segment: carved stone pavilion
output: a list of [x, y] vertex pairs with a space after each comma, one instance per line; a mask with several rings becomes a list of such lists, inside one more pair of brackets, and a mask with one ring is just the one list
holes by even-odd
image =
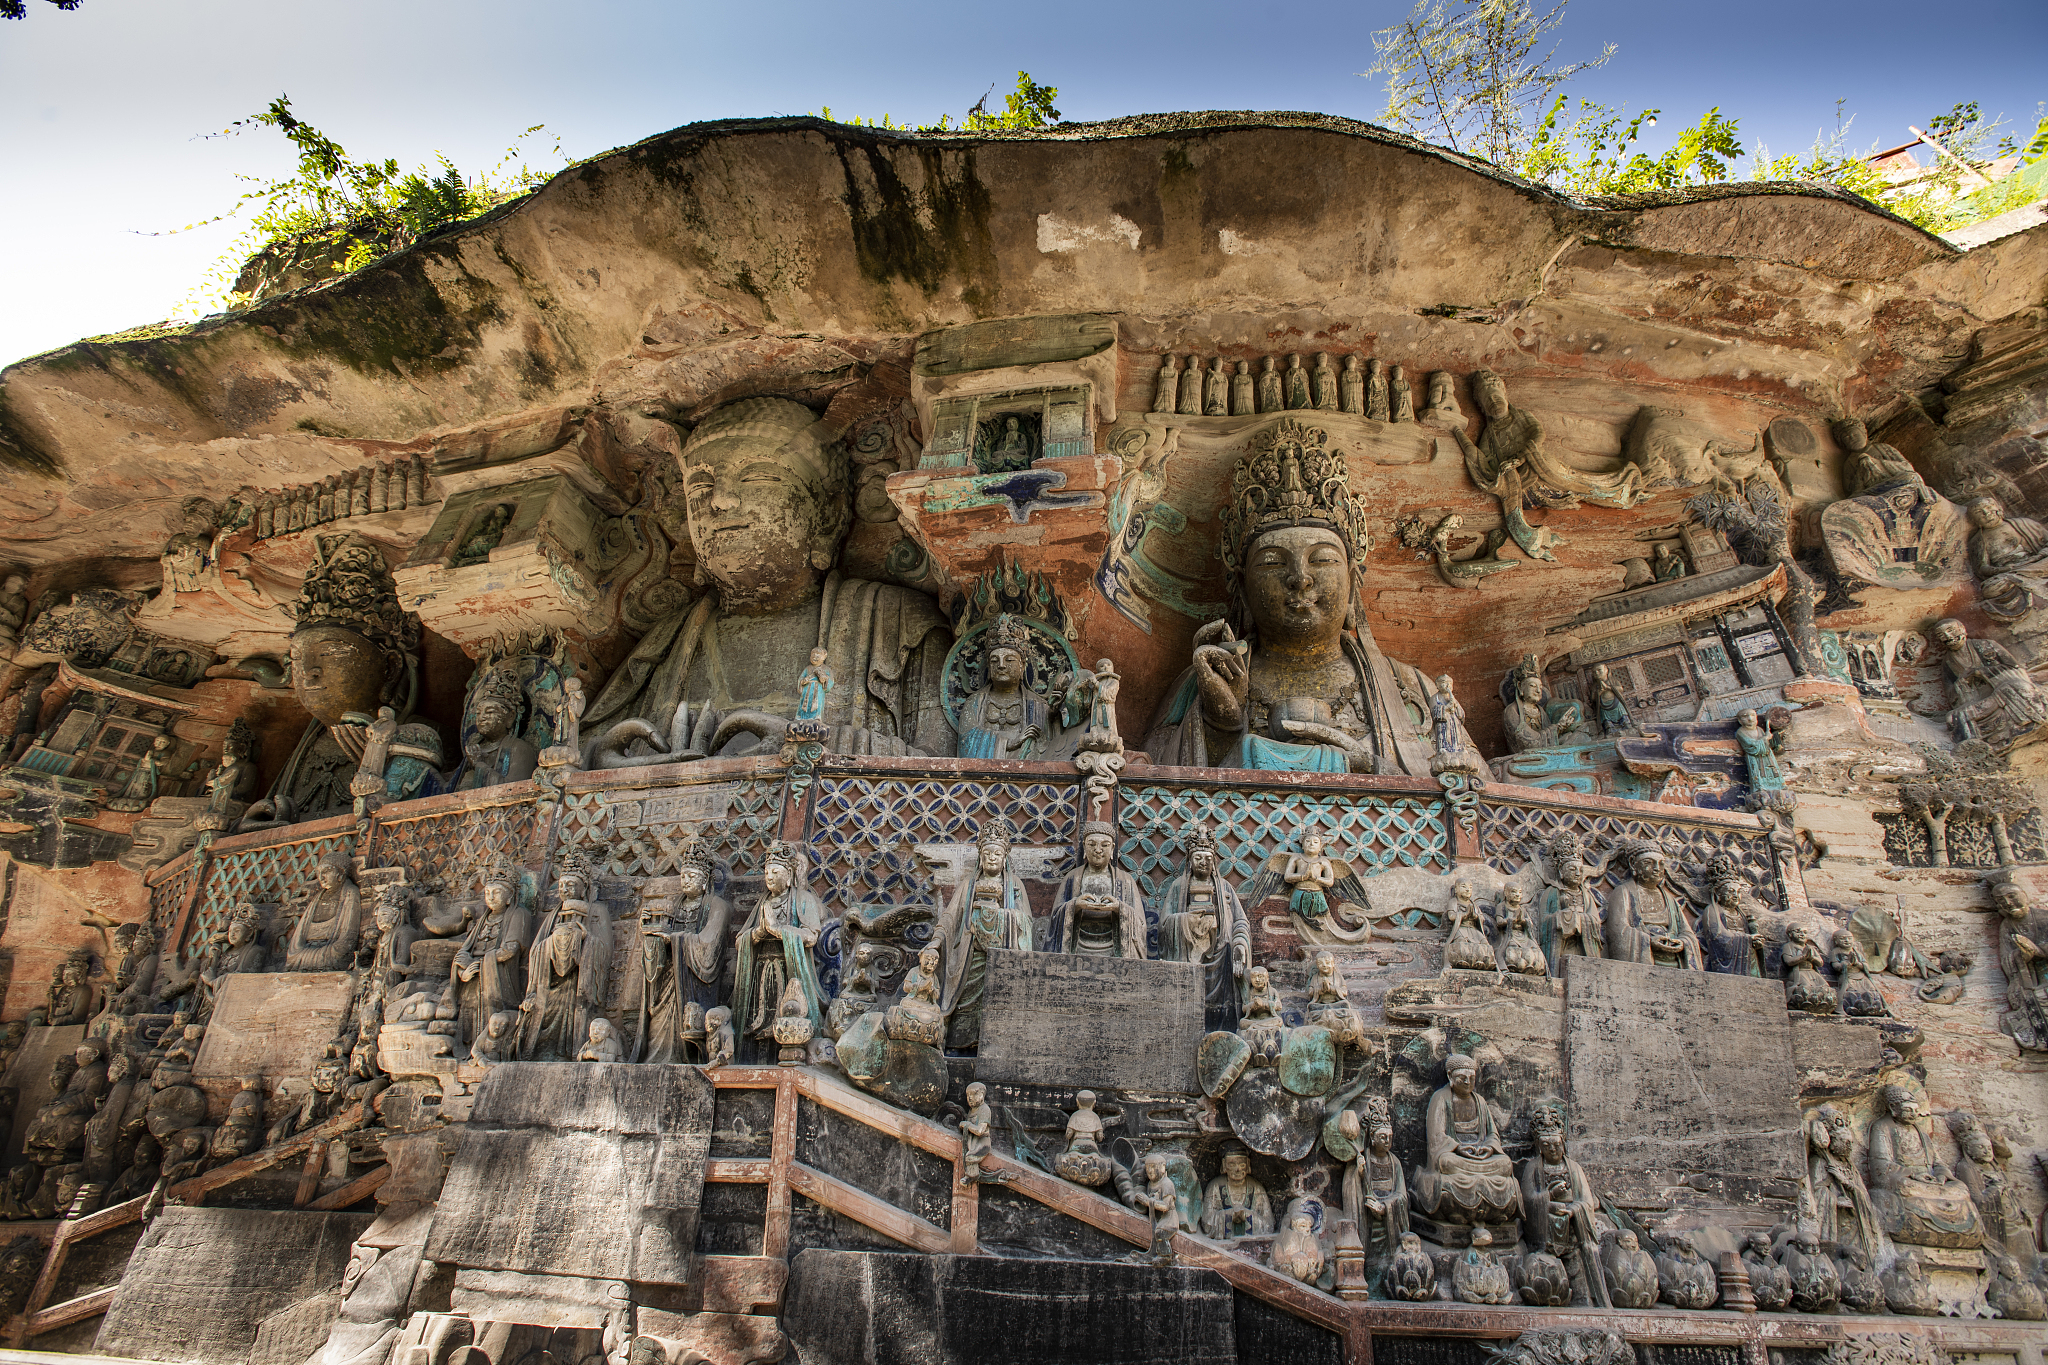
[[564, 171], [535, 194], [372, 265], [158, 339], [78, 343], [0, 373], [0, 854], [4, 1346], [205, 1365], [684, 1365], [688, 1362], [1284, 1362], [1288, 1365], [2041, 1365], [2048, 1092], [2048, 228], [1962, 250], [1823, 185], [1758, 185], [1580, 203], [1376, 128], [1314, 115], [1196, 114], [951, 138], [788, 119], [689, 126]]

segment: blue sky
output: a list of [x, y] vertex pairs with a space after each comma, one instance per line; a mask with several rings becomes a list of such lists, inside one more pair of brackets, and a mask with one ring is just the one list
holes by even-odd
[[[292, 160], [277, 134], [200, 139], [288, 91], [298, 111], [360, 156], [394, 156], [410, 166], [444, 150], [467, 171], [493, 165], [516, 132], [542, 122], [572, 155], [587, 155], [693, 121], [817, 110], [924, 120], [966, 108], [993, 83], [1001, 95], [1021, 67], [1060, 89], [1059, 106], [1069, 120], [1178, 109], [1308, 109], [1376, 120], [1384, 101], [1380, 83], [1357, 75], [1373, 63], [1370, 32], [1407, 14], [1405, 3], [1131, 4], [1045, 0], [1028, 5], [784, 3], [475, 0], [88, 0], [74, 13], [32, 0], [26, 21], [0, 23], [0, 185], [0, 361], [174, 314], [237, 231], [231, 223], [176, 236], [144, 236], [219, 213], [237, 197], [236, 173], [281, 174]], [[1571, 0], [1560, 57], [1577, 59], [1617, 43], [1614, 61], [1573, 85], [1576, 92], [1630, 109], [1662, 107], [1659, 132], [1670, 135], [1715, 104], [1740, 121], [1746, 147], [1802, 150], [1845, 99], [1857, 147], [1907, 141], [1906, 128], [1969, 98], [2029, 131], [2048, 92], [2048, 5], [2039, 0], [1934, 6], [1870, 0], [1721, 0], [1713, 6], [1655, 0]]]

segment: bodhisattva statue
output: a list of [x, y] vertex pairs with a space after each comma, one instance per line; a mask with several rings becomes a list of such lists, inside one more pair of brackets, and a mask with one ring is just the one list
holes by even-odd
[[1616, 853], [1625, 858], [1630, 875], [1606, 896], [1605, 936], [1607, 955], [1611, 959], [1698, 970], [1703, 966], [1698, 938], [1687, 916], [1684, 897], [1670, 881], [1667, 857], [1653, 842], [1629, 839]]
[[1708, 899], [1700, 913], [1698, 934], [1705, 971], [1760, 977], [1764, 975], [1764, 938], [1754, 916], [1745, 905], [1748, 887], [1738, 872], [1728, 870], [1713, 878]]
[[800, 404], [777, 398], [751, 398], [718, 408], [700, 423], [680, 452], [689, 534], [698, 568], [714, 590], [646, 634], [590, 706], [585, 717], [586, 766], [612, 768], [747, 751], [781, 742], [801, 700], [794, 690], [812, 648], [824, 648], [838, 685], [826, 697], [822, 720], [832, 728], [827, 747], [838, 753], [953, 755], [955, 741], [941, 704], [941, 679], [951, 634], [929, 596], [899, 587], [844, 577], [832, 571], [851, 512], [847, 453], [835, 434]]
[[731, 904], [710, 891], [713, 858], [710, 848], [699, 838], [689, 839], [679, 857], [677, 892], [673, 899], [644, 906], [641, 925], [642, 981], [637, 1061], [676, 1062], [686, 1061], [685, 1020], [692, 1004], [700, 1014], [716, 1006], [731, 917]]
[[1503, 724], [1510, 750], [1517, 753], [1590, 742], [1593, 736], [1586, 732], [1579, 702], [1550, 702], [1540, 671], [1532, 655], [1508, 675], [1513, 697], [1503, 705]]
[[1568, 1156], [1565, 1117], [1560, 1106], [1546, 1105], [1539, 1108], [1531, 1125], [1538, 1149], [1523, 1162], [1521, 1192], [1525, 1214], [1524, 1241], [1531, 1251], [1544, 1252], [1562, 1262], [1570, 1272], [1574, 1303], [1610, 1306], [1600, 1259], [1601, 1230], [1600, 1201], [1579, 1163]]
[[1961, 622], [1944, 618], [1929, 633], [1954, 697], [1947, 717], [1951, 732], [1958, 741], [1979, 737], [1997, 747], [2008, 746], [2048, 722], [2048, 703], [2026, 670], [2005, 647], [1989, 639], [1971, 640]]
[[1339, 1116], [1340, 1130], [1357, 1148], [1357, 1157], [1345, 1166], [1341, 1185], [1344, 1210], [1354, 1221], [1378, 1279], [1410, 1230], [1408, 1188], [1401, 1162], [1391, 1149], [1393, 1133], [1389, 1102], [1384, 1096], [1368, 1097], [1363, 1117], [1348, 1108]]
[[1214, 837], [1206, 828], [1196, 826], [1183, 833], [1186, 866], [1164, 889], [1159, 899], [1161, 960], [1198, 963], [1203, 969], [1205, 1026], [1208, 1031], [1235, 1031], [1245, 1008], [1251, 964], [1249, 922], [1236, 892], [1219, 872], [1219, 858]]
[[1476, 1090], [1477, 1063], [1469, 1055], [1453, 1054], [1446, 1060], [1446, 1084], [1433, 1094], [1426, 1109], [1427, 1156], [1410, 1185], [1417, 1210], [1441, 1225], [1503, 1224], [1522, 1214], [1521, 1193], [1510, 1158], [1505, 1153], [1490, 1104]]
[[483, 910], [473, 918], [466, 935], [451, 964], [451, 974], [456, 984], [458, 1015], [464, 1040], [479, 1036], [494, 1014], [517, 1009], [525, 997], [525, 966], [530, 944], [530, 915], [520, 901], [517, 869], [508, 861], [499, 861], [486, 872], [482, 889]]
[[1868, 1152], [1870, 1196], [1888, 1234], [1895, 1242], [1950, 1248], [1974, 1248], [1982, 1245], [1982, 1227], [1967, 1186], [1937, 1159], [1919, 1096], [1912, 1087], [1894, 1082], [1881, 1090], [1884, 1110], [1870, 1127]]
[[521, 1060], [573, 1061], [587, 1041], [589, 1021], [603, 1010], [614, 947], [610, 917], [603, 904], [587, 900], [591, 882], [581, 850], [572, 850], [556, 860], [557, 907], [540, 927], [528, 956], [525, 999], [521, 1002]]
[[1115, 828], [1105, 821], [1089, 821], [1082, 830], [1081, 865], [1063, 879], [1057, 891], [1049, 952], [1142, 959], [1146, 957], [1146, 928], [1142, 891], [1130, 871], [1111, 865], [1115, 850]]
[[1326, 449], [1326, 432], [1286, 418], [1257, 435], [1233, 476], [1230, 500], [1221, 517], [1230, 606], [1228, 618], [1197, 630], [1192, 666], [1170, 689], [1144, 746], [1156, 764], [1430, 776], [1431, 748], [1427, 732], [1433, 686], [1417, 670], [1381, 655], [1365, 619], [1366, 512], [1362, 498], [1351, 493], [1343, 453]]
[[995, 950], [1030, 951], [1034, 942], [1028, 895], [1010, 857], [1012, 834], [1006, 821], [996, 816], [983, 823], [977, 835], [976, 866], [956, 884], [939, 919], [934, 940], [943, 948], [945, 981], [942, 1004], [948, 1020], [947, 1047], [957, 1049], [978, 1047], [990, 954]]
[[361, 929], [361, 894], [353, 879], [353, 861], [346, 853], [334, 852], [324, 855], [316, 866], [317, 889], [307, 902], [292, 931], [286, 947], [286, 970], [301, 972], [340, 971], [352, 965]]
[[957, 754], [961, 758], [1026, 759], [1040, 756], [1053, 729], [1045, 700], [1029, 684], [1028, 628], [1015, 618], [1005, 613], [984, 633], [983, 686], [972, 693], [961, 709]]
[[1536, 917], [1537, 938], [1552, 976], [1562, 975], [1565, 957], [1604, 957], [1603, 930], [1604, 907], [1592, 884], [1601, 869], [1587, 865], [1580, 837], [1573, 831], [1562, 831], [1552, 838], [1538, 867], [1545, 887], [1538, 897]]
[[794, 846], [780, 841], [772, 845], [763, 868], [764, 895], [740, 929], [737, 941], [736, 976], [732, 1005], [735, 1024], [742, 1036], [765, 1046], [774, 1041], [773, 1026], [778, 1004], [791, 981], [799, 983], [814, 1032], [823, 1028], [823, 996], [811, 955], [827, 919], [822, 901], [799, 881], [800, 854]]
[[514, 671], [499, 666], [485, 670], [472, 687], [469, 707], [472, 729], [463, 746], [465, 764], [456, 789], [465, 790], [522, 782], [532, 776], [538, 763], [538, 749], [517, 732], [525, 704], [525, 694]]
[[1854, 1130], [1848, 1115], [1832, 1104], [1822, 1104], [1809, 1115], [1805, 1126], [1809, 1155], [1807, 1189], [1804, 1195], [1821, 1240], [1828, 1245], [1863, 1249], [1875, 1259], [1888, 1260], [1892, 1254], [1891, 1245], [1862, 1174]]

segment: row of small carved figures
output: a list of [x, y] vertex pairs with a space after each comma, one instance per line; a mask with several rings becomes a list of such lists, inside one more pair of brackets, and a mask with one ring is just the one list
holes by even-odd
[[[1204, 371], [1200, 357], [1190, 355], [1184, 371], [1177, 356], [1165, 356], [1157, 376], [1152, 412], [1193, 416], [1246, 416], [1290, 410], [1343, 412], [1385, 422], [1416, 421], [1412, 387], [1401, 365], [1386, 366], [1378, 358], [1368, 360], [1362, 370], [1358, 354], [1345, 355], [1341, 372], [1328, 353], [1317, 354], [1313, 368], [1305, 368], [1299, 353], [1290, 355], [1285, 372], [1276, 369], [1274, 356], [1263, 357], [1259, 373], [1254, 377], [1249, 360], [1231, 361], [1217, 356]], [[1439, 371], [1428, 377], [1428, 403], [1420, 420], [1442, 424], [1463, 424], [1450, 373]]]
[[374, 461], [346, 474], [333, 475], [318, 483], [244, 496], [253, 508], [254, 536], [261, 540], [338, 520], [423, 506], [429, 501], [424, 457], [415, 454], [389, 465]]

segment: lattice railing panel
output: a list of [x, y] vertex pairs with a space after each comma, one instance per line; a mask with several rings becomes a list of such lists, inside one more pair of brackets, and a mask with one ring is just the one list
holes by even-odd
[[451, 811], [378, 824], [372, 858], [374, 866], [406, 866], [415, 881], [459, 894], [480, 894], [481, 874], [501, 857], [537, 871], [547, 859], [544, 844], [545, 818], [531, 801]]
[[320, 858], [331, 852], [353, 853], [354, 831], [342, 831], [312, 839], [216, 854], [208, 869], [205, 890], [188, 942], [195, 950], [215, 932], [224, 928], [235, 906], [245, 901], [274, 905], [285, 901], [287, 892], [295, 888], [311, 889], [315, 884], [315, 867]]
[[[1604, 858], [1612, 846], [1625, 838], [1650, 839], [1659, 843], [1684, 877], [1698, 878], [1711, 858], [1721, 853], [1731, 854], [1759, 900], [1772, 907], [1784, 904], [1775, 859], [1766, 831], [1609, 811], [1500, 803], [1481, 801], [1480, 829], [1486, 862], [1504, 873], [1512, 873], [1533, 862], [1537, 850], [1562, 830], [1578, 833], [1592, 861]], [[1596, 885], [1604, 893], [1628, 875], [1620, 859], [1611, 860]]]
[[1121, 790], [1121, 862], [1139, 881], [1150, 902], [1182, 868], [1184, 856], [1181, 831], [1192, 824], [1206, 825], [1216, 839], [1224, 875], [1241, 891], [1271, 855], [1299, 846], [1300, 836], [1311, 827], [1323, 834], [1329, 855], [1350, 861], [1361, 878], [1388, 867], [1409, 866], [1447, 872], [1450, 867], [1450, 836], [1440, 799], [1336, 792], [1318, 796], [1305, 791], [1126, 784]]
[[177, 915], [189, 901], [198, 878], [202, 859], [196, 853], [189, 856], [183, 869], [150, 888], [150, 907], [151, 923], [161, 942], [168, 933]]
[[811, 884], [834, 914], [846, 908], [849, 892], [879, 852], [895, 845], [906, 834], [914, 843], [972, 843], [981, 822], [999, 814], [1010, 822], [1020, 845], [1072, 849], [1078, 838], [1082, 789], [1079, 779], [1058, 781], [1010, 781], [947, 777], [919, 778], [825, 775], [816, 780], [807, 841], [812, 865]]
[[757, 873], [779, 826], [783, 783], [779, 777], [747, 777], [736, 780], [663, 788], [570, 792], [566, 798], [556, 852], [578, 845], [591, 854], [597, 875], [612, 878], [638, 878], [673, 875], [681, 846], [692, 833], [704, 839], [735, 876]]

